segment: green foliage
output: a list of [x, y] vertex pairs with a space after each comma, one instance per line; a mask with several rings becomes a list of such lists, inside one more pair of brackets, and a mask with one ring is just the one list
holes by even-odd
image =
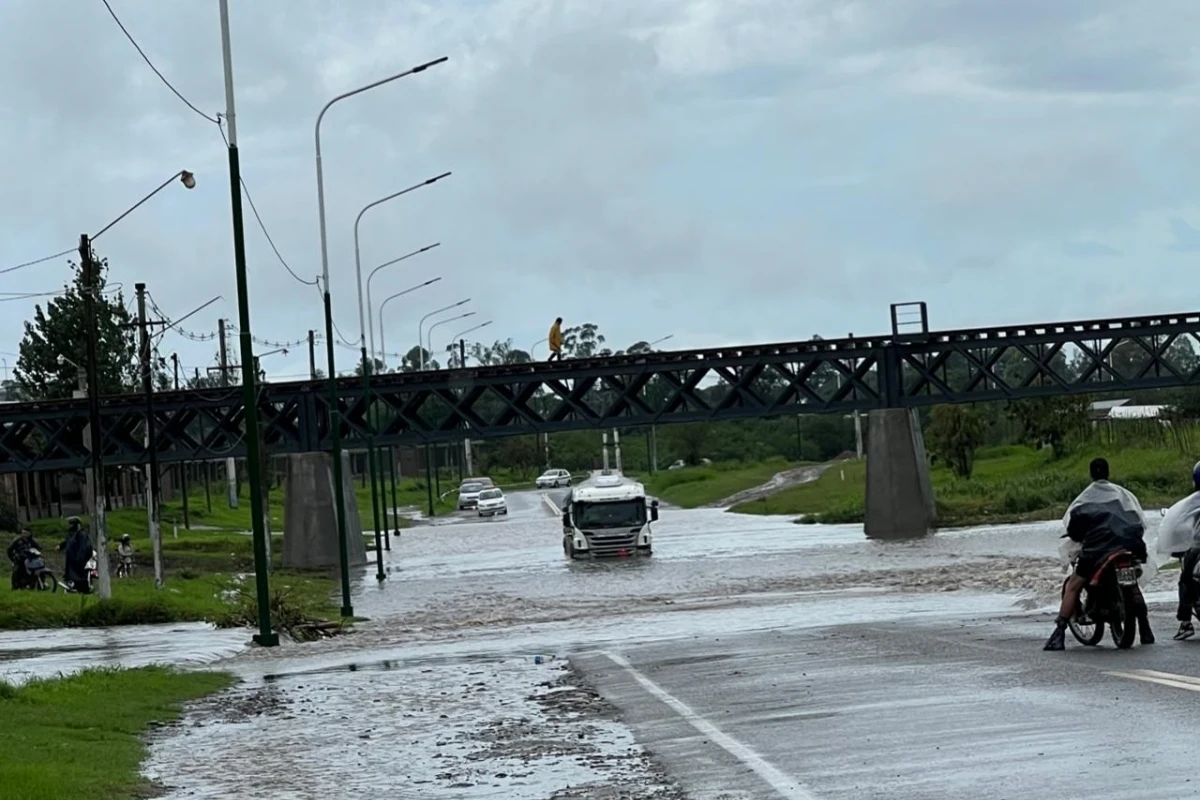
[[36, 680], [19, 687], [0, 682], [0, 785], [4, 800], [41, 800], [48, 797], [99, 800], [151, 796], [153, 787], [139, 771], [146, 752], [144, 736], [151, 724], [170, 722], [179, 716], [179, 704], [225, 689], [235, 681], [231, 675], [207, 672], [179, 672], [158, 666], [129, 670], [93, 669], [65, 678]]
[[[86, 367], [87, 332], [84, 319], [84, 292], [82, 271], [76, 268], [76, 275], [63, 294], [47, 302], [45, 308], [36, 305], [32, 321], [26, 321], [14, 375], [22, 390], [31, 397], [41, 399], [69, 398], [78, 386], [78, 371], [75, 365]], [[108, 260], [101, 260], [96, 267], [98, 289], [96, 296], [98, 381], [101, 394], [115, 394], [136, 389], [139, 371], [137, 362], [138, 354], [134, 328], [125, 327], [132, 321], [122, 294], [105, 291]]]
[[1010, 404], [1010, 414], [1020, 423], [1024, 440], [1036, 446], [1049, 445], [1056, 459], [1064, 457], [1067, 453], [1071, 442], [1086, 432], [1089, 418], [1090, 398], [1076, 395], [1019, 400]]
[[957, 475], [965, 478], [971, 475], [975, 452], [984, 441], [984, 427], [983, 420], [973, 407], [962, 405], [942, 405], [934, 408], [930, 416], [930, 423], [926, 431], [926, 435], [930, 450]]
[[612, 352], [604, 349], [605, 337], [599, 333], [598, 326], [593, 323], [585, 323], [578, 326], [563, 328], [562, 358], [566, 359], [584, 359], [602, 355], [608, 355]]
[[718, 463], [708, 467], [696, 467], [662, 471], [653, 476], [639, 475], [649, 493], [671, 504], [685, 508], [691, 508], [719, 502], [738, 493], [761, 485], [767, 482], [776, 474], [794, 465], [781, 458], [773, 458], [763, 462], [755, 463], [727, 462]]

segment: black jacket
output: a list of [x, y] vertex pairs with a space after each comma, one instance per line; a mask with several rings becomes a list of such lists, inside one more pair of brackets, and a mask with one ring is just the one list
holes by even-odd
[[41, 550], [41, 547], [33, 537], [18, 537], [7, 547], [7, 556], [12, 563], [16, 564], [24, 558], [24, 553], [30, 549], [36, 549]]
[[1090, 560], [1098, 559], [1115, 551], [1126, 549], [1132, 553], [1135, 559], [1144, 562], [1148, 556], [1144, 538], [1145, 529], [1139, 515], [1115, 501], [1082, 504], [1072, 511], [1067, 528], [1067, 536], [1083, 546], [1079, 558]]

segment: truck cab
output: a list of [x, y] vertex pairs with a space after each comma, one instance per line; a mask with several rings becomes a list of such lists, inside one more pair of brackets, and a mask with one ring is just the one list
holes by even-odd
[[563, 551], [571, 559], [636, 556], [649, 556], [652, 551], [651, 523], [658, 520], [658, 501], [647, 498], [644, 487], [641, 483], [618, 474], [604, 473], [592, 477], [575, 487], [567, 494], [562, 507]]

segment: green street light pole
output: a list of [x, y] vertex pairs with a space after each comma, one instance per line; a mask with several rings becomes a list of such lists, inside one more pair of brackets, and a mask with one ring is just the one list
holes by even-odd
[[334, 348], [334, 335], [329, 278], [328, 249], [322, 161], [320, 139], [320, 126], [325, 115], [332, 106], [340, 101], [401, 78], [422, 72], [430, 67], [449, 61], [445, 56], [336, 96], [326, 103], [318, 114], [314, 128], [315, 153], [322, 274], [327, 358], [330, 422], [335, 511], [338, 529], [343, 595], [343, 616], [353, 616], [350, 598], [347, 536], [345, 514], [345, 492], [343, 484], [340, 401], [338, 396]]
[[370, 209], [451, 176], [451, 172], [446, 172], [369, 203], [358, 213], [354, 225], [354, 239], [358, 305], [360, 328], [360, 345], [363, 375], [364, 403], [366, 408], [368, 461], [377, 566], [377, 580], [381, 582], [386, 579], [383, 563], [383, 535], [386, 531], [387, 519], [381, 512], [386, 504], [386, 493], [381, 501], [382, 479], [378, 454], [374, 440], [374, 422], [371, 418], [371, 394], [370, 377], [373, 370], [374, 352], [368, 357], [368, 347], [367, 314], [364, 308], [364, 284], [362, 274], [359, 239], [359, 227], [364, 214]]
[[256, 379], [249, 308], [247, 271], [241, 198], [241, 185], [232, 72], [232, 62], [229, 23], [228, 0], [220, 0], [220, 12], [226, 103], [225, 121], [228, 127], [228, 148], [236, 280], [239, 312], [239, 332], [245, 417], [245, 433], [257, 595], [259, 631], [253, 640], [261, 646], [272, 647], [279, 644], [278, 635], [273, 631], [270, 617], [269, 568], [264, 520], [264, 502], [261, 478], [261, 461]]

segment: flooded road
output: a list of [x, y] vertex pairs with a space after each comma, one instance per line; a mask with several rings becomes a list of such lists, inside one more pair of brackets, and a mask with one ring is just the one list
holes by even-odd
[[[1170, 643], [1173, 576], [1159, 575], [1149, 593], [1161, 644], [1118, 653], [1108, 648], [1046, 655], [1039, 650], [1063, 576], [1056, 559], [1057, 522], [948, 531], [918, 542], [867, 542], [858, 526], [810, 526], [707, 509], [663, 511], [651, 559], [571, 563], [563, 557], [554, 505], [537, 493], [509, 494], [510, 516], [483, 520], [464, 514], [405, 530], [386, 555], [387, 581], [377, 583], [372, 565], [354, 579], [355, 612], [370, 619], [349, 636], [267, 650], [245, 647], [248, 632], [190, 631], [180, 655], [236, 672], [243, 684], [190, 709], [181, 725], [156, 732], [146, 769], [170, 798], [319, 797], [390, 790], [411, 797], [624, 800], [895, 797], [1026, 797], [1043, 787], [1058, 796], [1155, 797], [1193, 795], [1149, 791], [1151, 773], [1184, 778], [1170, 757], [1190, 691], [1200, 690], [1189, 644]], [[53, 655], [54, 639], [24, 640], [26, 659], [0, 637], [0, 663], [37, 674], [106, 658], [122, 664], [170, 659], [155, 631], [99, 632], [79, 650]], [[1115, 717], [1125, 721], [1077, 746], [1078, 720]], [[1126, 723], [1150, 731], [1161, 712], [1171, 733], [1121, 744]]]

